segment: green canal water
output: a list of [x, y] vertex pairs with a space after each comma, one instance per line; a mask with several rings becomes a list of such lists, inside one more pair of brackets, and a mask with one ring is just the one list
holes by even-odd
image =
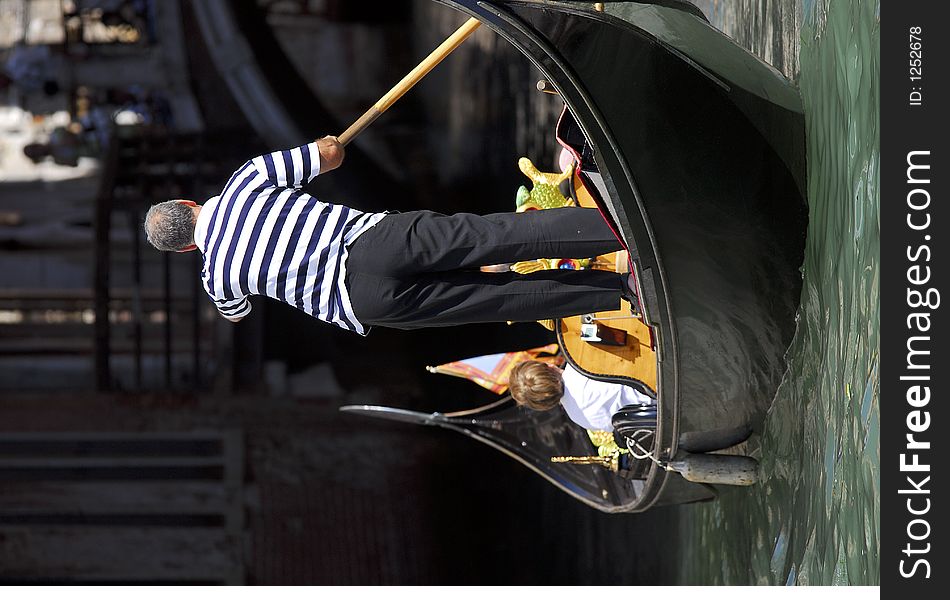
[[[879, 583], [880, 488], [879, 471], [879, 229], [879, 3], [875, 0], [806, 0], [802, 9], [801, 30], [789, 32], [800, 42], [797, 79], [805, 103], [810, 217], [803, 274], [804, 282], [797, 332], [787, 355], [788, 369], [761, 431], [751, 442], [752, 454], [760, 460], [762, 477], [755, 487], [726, 490], [716, 502], [681, 507], [681, 583], [698, 584], [874, 585]], [[763, 14], [747, 14], [746, 25]]]

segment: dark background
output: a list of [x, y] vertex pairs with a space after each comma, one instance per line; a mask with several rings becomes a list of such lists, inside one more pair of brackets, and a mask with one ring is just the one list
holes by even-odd
[[[660, 583], [673, 581], [676, 564], [676, 512], [656, 508], [646, 515], [604, 515], [577, 503], [510, 459], [454, 433], [340, 414], [343, 404], [381, 404], [425, 411], [468, 409], [496, 398], [468, 382], [426, 373], [423, 367], [472, 356], [548, 344], [550, 334], [536, 325], [487, 325], [407, 332], [376, 329], [366, 339], [324, 324], [284, 305], [256, 296], [252, 316], [235, 326], [217, 317], [198, 286], [198, 256], [160, 255], [139, 234], [141, 216], [151, 203], [179, 196], [203, 200], [215, 194], [233, 170], [255, 154], [341, 131], [466, 18], [432, 2], [389, 2], [369, 7], [346, 1], [132, 2], [57, 2], [3, 0], [7, 81], [0, 93], [5, 119], [0, 188], [0, 418], [0, 581], [185, 582], [277, 584], [474, 583]], [[533, 89], [540, 73], [484, 27], [350, 147], [343, 168], [312, 183], [317, 197], [366, 210], [504, 211], [513, 209], [519, 156], [528, 156], [543, 170], [554, 166], [553, 126], [561, 103]], [[28, 76], [11, 69], [16, 48], [46, 45], [50, 52]], [[51, 138], [61, 146], [50, 156], [25, 162], [22, 146]]]

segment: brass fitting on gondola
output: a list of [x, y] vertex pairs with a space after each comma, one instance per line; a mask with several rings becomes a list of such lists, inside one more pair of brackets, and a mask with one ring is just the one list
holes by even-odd
[[557, 463], [589, 464], [599, 466], [607, 469], [614, 473], [619, 472], [619, 460], [620, 454], [618, 452], [608, 456], [590, 456], [582, 457], [560, 456], [551, 457], [551, 463]]

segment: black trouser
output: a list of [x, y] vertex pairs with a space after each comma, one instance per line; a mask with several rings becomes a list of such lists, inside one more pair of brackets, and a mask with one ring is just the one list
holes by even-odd
[[346, 285], [355, 314], [362, 324], [408, 329], [485, 322], [532, 321], [618, 308], [622, 290], [621, 275], [604, 271], [545, 270], [525, 275], [514, 273], [482, 273], [479, 266], [544, 258], [587, 258], [619, 250], [621, 245], [596, 209], [564, 208], [516, 213], [501, 213], [482, 216], [464, 213], [447, 216], [427, 210], [389, 215], [355, 241], [348, 252]]

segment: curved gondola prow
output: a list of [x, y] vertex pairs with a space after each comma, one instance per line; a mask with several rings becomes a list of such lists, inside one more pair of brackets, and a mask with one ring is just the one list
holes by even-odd
[[[569, 420], [563, 410], [533, 411], [508, 402], [501, 404], [495, 403], [474, 409], [463, 416], [448, 416], [456, 413], [426, 413], [390, 407], [367, 405], [353, 405], [340, 407], [343, 412], [413, 424], [435, 426], [454, 431], [491, 447], [525, 466], [565, 493], [591, 507], [606, 513], [632, 512], [644, 488], [643, 481], [625, 479], [597, 465], [554, 463], [551, 458], [561, 454], [586, 456], [594, 451], [585, 431]], [[704, 499], [698, 495], [693, 499]]]

